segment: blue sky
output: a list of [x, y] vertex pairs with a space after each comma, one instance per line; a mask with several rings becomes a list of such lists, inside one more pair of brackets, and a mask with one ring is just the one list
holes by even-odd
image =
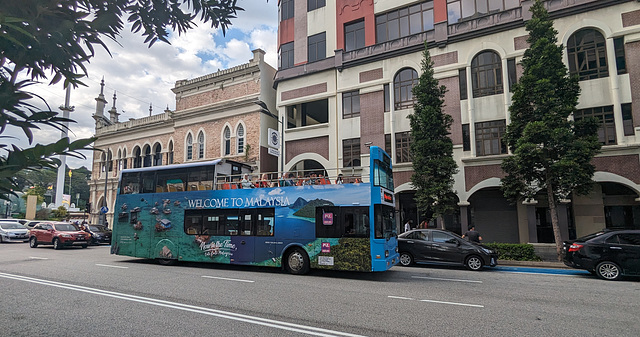
[[[77, 122], [69, 126], [71, 139], [92, 137], [94, 133], [94, 121], [91, 116], [95, 112], [96, 98], [100, 91], [100, 82], [103, 77], [105, 81], [105, 98], [109, 101], [106, 110], [112, 108], [114, 91], [117, 96], [116, 107], [121, 114], [120, 121], [148, 116], [150, 103], [154, 114], [162, 113], [165, 108], [175, 109], [175, 96], [171, 90], [177, 80], [190, 79], [248, 62], [252, 57], [251, 49], [261, 48], [266, 52], [265, 60], [275, 68], [277, 64], [277, 0], [239, 0], [238, 5], [246, 10], [238, 13], [237, 18], [232, 20], [232, 26], [223, 37], [221, 29], [212, 29], [209, 25], [201, 24], [181, 36], [173, 35], [170, 38], [171, 45], [159, 42], [149, 49], [141, 36], [132, 34], [128, 25], [117, 40], [121, 46], [105, 38], [112, 57], [103, 50], [96, 48], [96, 55], [87, 66], [89, 77], [83, 80], [87, 86], [73, 90], [71, 94], [71, 105], [76, 107], [69, 117]], [[41, 84], [31, 90], [44, 98], [54, 110], [64, 104], [65, 92], [61, 84], [50, 86]], [[57, 141], [60, 137], [60, 132], [48, 129], [34, 131], [34, 143], [48, 144]], [[18, 130], [8, 129], [2, 135], [16, 137], [10, 141], [24, 147], [28, 145], [26, 139]], [[91, 168], [91, 153], [86, 153], [88, 160], [80, 160], [67, 157], [67, 164], [72, 168], [86, 167]]]

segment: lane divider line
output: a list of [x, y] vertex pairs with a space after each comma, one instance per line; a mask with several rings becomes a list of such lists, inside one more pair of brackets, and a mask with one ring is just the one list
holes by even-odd
[[[452, 302], [444, 301], [432, 300], [425, 299], [421, 300], [417, 300], [417, 301], [424, 302], [453, 305], [464, 306], [480, 308], [484, 308], [484, 306], [482, 305], [464, 303]], [[396, 296], [393, 296], [389, 295], [391, 296], [386, 296], [389, 298], [407, 300], [415, 300], [412, 298]]]
[[237, 279], [229, 278], [219, 277], [203, 275], [202, 277], [204, 278], [215, 279], [231, 281], [242, 282], [249, 283], [253, 283], [256, 281], [250, 280]]
[[258, 325], [284, 330], [319, 336], [336, 336], [361, 337], [361, 335], [309, 326], [264, 318], [225, 311], [190, 305], [151, 298], [128, 294], [115, 292], [71, 284], [17, 275], [0, 272], [0, 277], [10, 279], [65, 289], [114, 298], [135, 302], [191, 312]]
[[99, 264], [95, 264], [96, 266], [107, 267], [114, 268], [127, 269], [130, 267], [122, 266], [111, 265]]
[[39, 260], [47, 260], [50, 258], [40, 257], [35, 257], [31, 256], [33, 257], [29, 257], [30, 259]]
[[412, 278], [422, 279], [437, 280], [450, 281], [459, 282], [478, 283], [483, 283], [482, 281], [474, 280], [455, 279], [443, 278], [428, 277], [420, 276], [412, 276]]

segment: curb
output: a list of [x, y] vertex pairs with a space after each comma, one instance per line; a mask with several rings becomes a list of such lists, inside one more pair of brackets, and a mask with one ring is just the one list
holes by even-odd
[[555, 261], [525, 261], [503, 260], [498, 260], [498, 266], [513, 266], [532, 267], [545, 268], [568, 269], [572, 269], [565, 265], [564, 263]]

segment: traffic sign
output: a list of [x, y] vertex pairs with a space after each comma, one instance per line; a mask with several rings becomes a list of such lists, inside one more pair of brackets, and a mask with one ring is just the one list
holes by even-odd
[[102, 214], [106, 214], [108, 211], [108, 207], [104, 206], [102, 206], [100, 210], [100, 211]]
[[272, 148], [268, 148], [268, 153], [271, 155], [278, 157], [280, 155], [280, 151], [276, 149]]

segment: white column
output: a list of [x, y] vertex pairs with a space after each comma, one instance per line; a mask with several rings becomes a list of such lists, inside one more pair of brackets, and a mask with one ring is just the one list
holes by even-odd
[[476, 154], [475, 117], [475, 107], [473, 93], [473, 86], [471, 72], [471, 67], [469, 64], [466, 68], [467, 92], [468, 107], [467, 114], [468, 112], [469, 128], [470, 138], [471, 156], [476, 158]]

